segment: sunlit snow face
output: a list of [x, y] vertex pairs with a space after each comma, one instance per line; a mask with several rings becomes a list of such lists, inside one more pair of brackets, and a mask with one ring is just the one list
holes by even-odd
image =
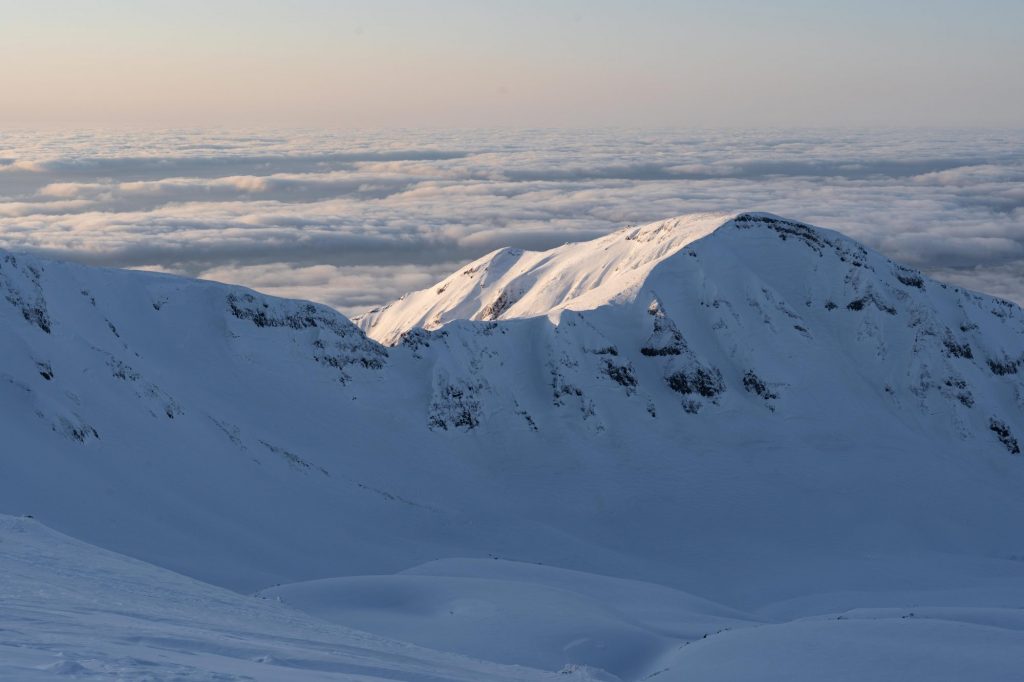
[[323, 301], [352, 313], [433, 283], [465, 261], [505, 245], [536, 249], [594, 237], [622, 227], [695, 211], [767, 210], [840, 230], [896, 259], [957, 283], [1024, 303], [1024, 132], [843, 132], [585, 131], [342, 133], [128, 133], [11, 134], [0, 137], [0, 248], [34, 250], [94, 264], [157, 269], [248, 285], [271, 293]]

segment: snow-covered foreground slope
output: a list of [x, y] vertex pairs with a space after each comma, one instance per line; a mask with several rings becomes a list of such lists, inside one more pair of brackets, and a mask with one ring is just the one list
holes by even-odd
[[339, 578], [271, 588], [257, 597], [239, 595], [70, 539], [30, 519], [0, 516], [0, 678], [16, 680], [110, 679], [141, 680], [391, 680], [440, 682], [447, 680], [563, 680], [585, 682], [625, 680], [819, 680], [910, 679], [936, 680], [1017, 680], [1024, 643], [1024, 579], [1010, 567], [956, 562], [940, 580], [947, 588], [813, 595], [746, 614], [661, 586], [534, 565], [490, 560], [452, 560], [429, 563], [397, 575]]
[[723, 681], [728, 680], [929, 680], [1017, 680], [1024, 651], [1024, 575], [1013, 564], [935, 557], [886, 566], [907, 577], [920, 570], [931, 576], [902, 589], [876, 590], [808, 595], [797, 602], [783, 602], [746, 614], [661, 586], [534, 565], [487, 560], [436, 561], [396, 575], [331, 579], [272, 588], [263, 594], [331, 621], [470, 656], [580, 674], [607, 674], [609, 680]]
[[361, 680], [402, 680], [427, 682], [497, 680], [519, 681], [565, 679], [539, 671], [490, 664], [388, 640], [314, 619], [269, 600], [245, 597], [71, 539], [26, 518], [0, 517], [0, 678], [18, 680], [112, 679], [129, 680]]
[[[542, 254], [492, 255], [479, 269], [360, 320], [385, 346], [328, 307], [267, 297], [242, 288], [146, 273], [96, 269], [0, 253], [0, 513], [31, 514], [59, 532], [217, 585], [249, 593], [279, 583], [393, 574], [440, 559], [495, 557], [659, 585], [749, 613], [813, 595], [972, 589], [1020, 579], [1024, 544], [1017, 520], [1024, 516], [1024, 312], [1014, 305], [935, 282], [828, 230], [765, 214], [675, 219]], [[431, 332], [416, 327], [437, 315], [496, 319], [454, 320]], [[381, 578], [381, 590], [403, 590], [408, 577]], [[470, 586], [449, 583], [427, 602]], [[865, 600], [826, 609], [826, 614], [870, 604]]]
[[706, 633], [758, 623], [753, 617], [693, 596], [658, 585], [542, 566], [486, 559], [431, 562], [396, 575], [336, 578], [271, 588], [261, 593], [319, 617], [373, 632], [387, 632], [392, 637], [492, 661], [515, 663], [555, 671], [573, 663], [600, 669], [624, 679], [640, 679], [653, 671], [652, 665], [686, 641], [701, 639]]

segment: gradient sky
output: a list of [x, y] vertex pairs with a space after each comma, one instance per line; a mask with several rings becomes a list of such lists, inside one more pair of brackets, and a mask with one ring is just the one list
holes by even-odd
[[1024, 40], [1024, 3], [1019, 0], [778, 1], [521, 1], [436, 0], [419, 2], [299, 0], [284, 1], [188, 0], [0, 0], [0, 126], [306, 126], [310, 127], [755, 126], [1024, 126]]

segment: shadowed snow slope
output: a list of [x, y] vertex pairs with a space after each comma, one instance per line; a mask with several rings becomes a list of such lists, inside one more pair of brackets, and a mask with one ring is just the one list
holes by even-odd
[[286, 608], [273, 601], [244, 597], [62, 536], [29, 519], [0, 516], [0, 585], [3, 607], [0, 616], [0, 678], [16, 680], [85, 679], [150, 680], [361, 680], [402, 680], [424, 682], [498, 680], [555, 680], [556, 676], [526, 669], [500, 666], [433, 651], [328, 624]]
[[[750, 612], [814, 595], [913, 589], [932, 579], [938, 589], [969, 589], [975, 582], [1020, 579], [1024, 550], [1018, 520], [1024, 516], [1024, 312], [1013, 304], [935, 282], [831, 231], [764, 213], [675, 219], [538, 254], [497, 252], [445, 281], [358, 321], [386, 346], [328, 307], [265, 296], [245, 289], [148, 273], [96, 269], [0, 253], [0, 421], [3, 431], [0, 513], [31, 514], [63, 533], [215, 584], [245, 591], [320, 578], [390, 574], [439, 559], [496, 557], [652, 583]], [[564, 663], [591, 665], [582, 645]], [[628, 678], [640, 665], [623, 656], [621, 670]], [[578, 594], [572, 598], [584, 611], [596, 607]]]
[[[924, 557], [909, 564], [883, 564], [907, 576], [917, 571], [932, 574], [912, 589], [809, 595], [796, 603], [784, 602], [746, 615], [666, 587], [540, 566], [489, 560], [453, 560], [433, 562], [397, 575], [339, 578], [271, 588], [263, 594], [325, 619], [439, 649], [562, 672], [605, 672], [611, 679], [634, 680], [824, 680], [1015, 680], [1024, 646], [1024, 584], [1018, 566], [965, 560], [933, 563]], [[864, 562], [847, 567], [852, 572], [872, 569]]]

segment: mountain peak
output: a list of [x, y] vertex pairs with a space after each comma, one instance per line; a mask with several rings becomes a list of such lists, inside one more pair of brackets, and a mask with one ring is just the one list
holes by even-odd
[[353, 319], [371, 337], [385, 344], [393, 344], [407, 331], [418, 326], [431, 331], [457, 319], [490, 320], [536, 317], [553, 314], [565, 309], [584, 310], [627, 299], [638, 291], [654, 267], [692, 243], [743, 217], [755, 220], [783, 219], [764, 213], [705, 213], [676, 217], [640, 226], [629, 226], [591, 241], [569, 243], [546, 251], [526, 251], [515, 248], [498, 249], [469, 264], [432, 287], [408, 294], [399, 300]]

